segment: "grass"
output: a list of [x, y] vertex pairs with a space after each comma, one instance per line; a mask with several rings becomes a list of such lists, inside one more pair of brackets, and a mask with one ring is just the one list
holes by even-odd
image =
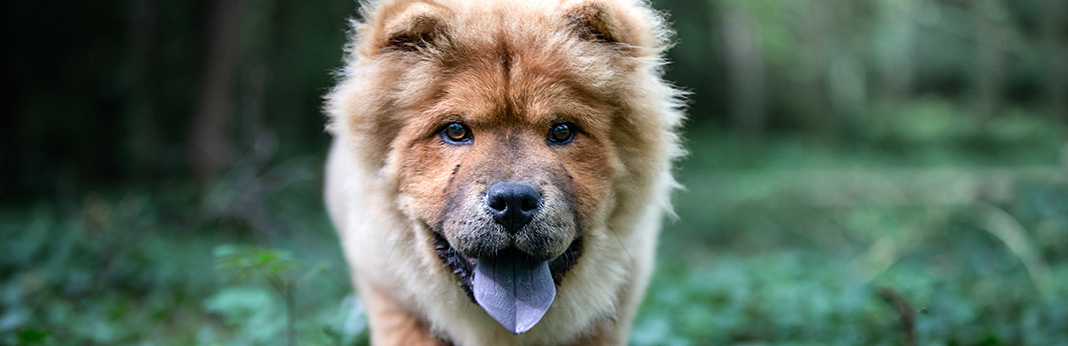
[[[1010, 134], [964, 133], [950, 140], [925, 130], [913, 137], [890, 121], [847, 144], [783, 136], [756, 142], [713, 131], [689, 133], [691, 152], [677, 175], [686, 188], [675, 196], [679, 219], [667, 222], [660, 246], [658, 269], [633, 330], [633, 345], [781, 344], [804, 345], [969, 345], [1068, 345], [1068, 172], [1059, 156], [1059, 133], [1025, 118], [1007, 126]], [[234, 171], [201, 194], [187, 184], [101, 191], [86, 189], [0, 210], [0, 345], [366, 345], [366, 317], [352, 293], [340, 251], [319, 199], [318, 157], [306, 157], [275, 163], [269, 170]]]
[[680, 173], [680, 181], [688, 187], [675, 198], [680, 219], [668, 224], [661, 243], [659, 268], [637, 324], [632, 343], [647, 345], [761, 344], [840, 345], [1068, 345], [1068, 217], [1068, 175], [1056, 144], [1043, 143], [1044, 137], [1030, 137], [1022, 142], [1007, 142], [993, 150], [971, 148], [956, 142], [932, 143], [928, 140], [863, 141], [851, 146], [785, 138], [755, 143], [719, 133], [692, 139], [691, 147], [720, 149], [695, 151]]

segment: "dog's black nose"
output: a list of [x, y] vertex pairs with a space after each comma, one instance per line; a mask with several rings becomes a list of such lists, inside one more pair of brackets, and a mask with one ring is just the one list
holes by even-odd
[[541, 196], [535, 188], [527, 184], [496, 182], [487, 190], [485, 202], [495, 221], [504, 227], [509, 233], [514, 233], [530, 222], [540, 206], [541, 202]]

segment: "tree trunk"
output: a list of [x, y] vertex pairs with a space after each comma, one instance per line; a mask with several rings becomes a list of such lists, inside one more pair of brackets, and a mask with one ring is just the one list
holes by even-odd
[[126, 139], [126, 146], [133, 161], [128, 166], [132, 167], [134, 174], [141, 176], [148, 174], [160, 174], [162, 165], [158, 155], [161, 149], [158, 122], [160, 116], [159, 105], [163, 99], [161, 87], [159, 40], [157, 27], [158, 13], [158, 0], [145, 0], [131, 2], [129, 19], [127, 31], [130, 57], [128, 64], [136, 77], [129, 86], [128, 94], [132, 96], [128, 100], [124, 121], [131, 126], [131, 133]]
[[207, 32], [209, 44], [202, 73], [199, 101], [196, 114], [190, 128], [188, 147], [189, 161], [196, 179], [201, 182], [218, 174], [220, 170], [226, 166], [230, 158], [232, 144], [229, 133], [233, 117], [233, 86], [235, 67], [239, 49], [239, 32], [243, 0], [215, 0], [210, 2], [210, 19]]
[[730, 113], [733, 125], [744, 136], [752, 138], [760, 138], [766, 128], [765, 91], [765, 72], [764, 59], [759, 32], [755, 22], [745, 10], [737, 8], [738, 5], [727, 5], [722, 20], [727, 51], [726, 58], [728, 66], [727, 72], [731, 86]]
[[1066, 12], [1068, 12], [1068, 4], [1063, 0], [1046, 0], [1044, 4], [1043, 29], [1046, 42], [1045, 46], [1046, 58], [1048, 59], [1050, 72], [1047, 76], [1048, 80], [1047, 100], [1050, 114], [1055, 119], [1062, 121], [1062, 125], [1068, 125], [1068, 99], [1066, 84], [1068, 77], [1068, 51], [1065, 47], [1064, 36], [1065, 32]]
[[985, 128], [987, 123], [997, 114], [1000, 107], [1004, 79], [1006, 41], [1001, 27], [1006, 24], [997, 20], [1000, 11], [1004, 11], [997, 3], [989, 2], [979, 2], [974, 4], [973, 15], [976, 21], [976, 34], [978, 46], [978, 60], [975, 73], [974, 115], [978, 117], [980, 126]]

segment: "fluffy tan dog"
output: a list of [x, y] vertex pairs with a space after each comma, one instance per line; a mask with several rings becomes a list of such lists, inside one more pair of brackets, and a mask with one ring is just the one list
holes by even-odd
[[623, 345], [652, 271], [661, 217], [669, 208], [672, 160], [681, 154], [676, 133], [682, 117], [676, 91], [661, 79], [662, 55], [669, 33], [660, 16], [640, 0], [415, 0], [366, 3], [357, 23], [340, 83], [327, 95], [328, 129], [336, 137], [327, 164], [326, 199], [360, 295], [368, 311], [374, 345], [456, 344], [461, 345]]

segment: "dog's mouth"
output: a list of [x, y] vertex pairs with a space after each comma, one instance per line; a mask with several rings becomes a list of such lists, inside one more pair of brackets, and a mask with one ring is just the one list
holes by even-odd
[[576, 238], [562, 254], [548, 261], [539, 261], [514, 248], [505, 249], [492, 256], [473, 258], [468, 257], [455, 250], [440, 233], [433, 231], [435, 246], [438, 256], [456, 277], [462, 290], [499, 323], [514, 334], [520, 334], [529, 330], [539, 321], [551, 305], [555, 297], [556, 287], [560, 285], [564, 276], [576, 263], [582, 251], [582, 237]]

